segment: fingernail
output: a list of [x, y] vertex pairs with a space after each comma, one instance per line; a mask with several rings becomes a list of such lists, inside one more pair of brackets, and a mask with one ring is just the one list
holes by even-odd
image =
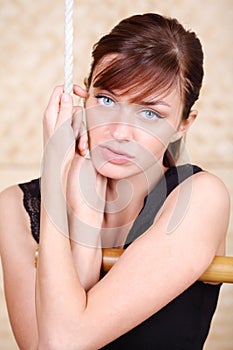
[[62, 98], [62, 102], [66, 103], [69, 102], [70, 96], [68, 93], [63, 93]]
[[87, 149], [84, 157], [86, 159], [91, 159], [91, 157], [89, 149]]

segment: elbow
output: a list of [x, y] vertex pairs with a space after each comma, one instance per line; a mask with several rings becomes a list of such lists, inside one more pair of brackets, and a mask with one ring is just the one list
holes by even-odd
[[94, 349], [81, 343], [78, 336], [73, 339], [69, 339], [69, 337], [68, 336], [64, 334], [63, 336], [56, 334], [56, 336], [49, 338], [39, 339], [38, 348], [36, 349], [41, 350], [92, 350]]
[[[70, 349], [70, 347], [67, 347], [67, 345], [60, 343], [55, 340], [48, 340], [42, 339], [44, 340], [40, 340], [38, 346], [38, 350], [61, 350]], [[76, 349], [78, 349], [77, 347]]]
[[74, 346], [72, 346], [66, 342], [66, 344], [62, 344], [55, 342], [50, 343], [46, 342], [45, 344], [44, 342], [40, 344], [39, 343], [38, 350], [85, 350], [87, 349], [80, 346], [77, 344]]
[[46, 337], [43, 337], [39, 338], [38, 346], [37, 350], [57, 350], [61, 349], [60, 345], [58, 343], [54, 337], [54, 339], [44, 338]]

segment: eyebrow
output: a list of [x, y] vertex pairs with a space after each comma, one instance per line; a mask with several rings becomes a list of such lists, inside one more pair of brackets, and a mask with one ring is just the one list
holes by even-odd
[[166, 102], [162, 100], [159, 100], [155, 101], [141, 101], [140, 104], [147, 106], [163, 105], [168, 107], [171, 108], [171, 105]]
[[[140, 101], [140, 105], [149, 106], [163, 105], [168, 107], [171, 108], [171, 105], [166, 102], [162, 100], [158, 100], [154, 101]], [[112, 90], [110, 89], [103, 89], [105, 90], [114, 96], [118, 97], [120, 95], [118, 94]], [[97, 87], [97, 89], [99, 88], [101, 87]]]

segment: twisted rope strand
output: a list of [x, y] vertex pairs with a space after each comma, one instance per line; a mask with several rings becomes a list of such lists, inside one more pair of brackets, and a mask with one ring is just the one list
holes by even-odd
[[65, 8], [64, 29], [64, 92], [72, 94], [73, 90], [73, 5], [74, 1], [72, 0], [65, 0]]

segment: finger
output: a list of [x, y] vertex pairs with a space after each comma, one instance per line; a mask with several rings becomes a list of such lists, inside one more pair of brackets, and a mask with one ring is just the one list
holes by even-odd
[[88, 95], [87, 91], [78, 85], [74, 85], [73, 88], [74, 94], [80, 97], [86, 98]]
[[57, 117], [56, 128], [59, 128], [67, 120], [72, 118], [73, 104], [73, 100], [71, 95], [67, 93], [62, 93], [62, 94], [60, 97], [60, 105], [59, 112]]
[[86, 128], [85, 120], [84, 109], [80, 107], [74, 107], [73, 110], [75, 111], [73, 115], [73, 119], [72, 126], [74, 131], [75, 137], [77, 140], [76, 149], [78, 153], [82, 156], [86, 155], [88, 151], [88, 136]]
[[85, 157], [89, 151], [88, 142], [88, 136], [86, 128], [84, 123], [82, 121], [82, 131], [80, 132], [80, 136], [77, 142], [77, 147], [78, 151], [81, 156]]
[[82, 107], [77, 107], [73, 108], [72, 126], [74, 133], [76, 140], [80, 134], [82, 129], [83, 111]]
[[94, 209], [98, 212], [103, 212], [105, 205], [106, 195], [106, 189], [107, 179], [97, 172], [91, 160], [88, 160], [80, 156], [79, 161], [79, 181], [80, 189], [81, 193], [87, 204], [90, 208]]
[[54, 130], [57, 120], [57, 116], [59, 111], [60, 105], [60, 99], [63, 92], [63, 86], [58, 86], [54, 88], [52, 95], [51, 95], [47, 106], [44, 115], [44, 120], [47, 125], [47, 127], [49, 127], [53, 130]]
[[73, 111], [72, 112], [73, 116], [76, 114], [81, 112], [81, 114], [83, 114], [83, 110], [82, 106], [78, 105], [79, 106], [73, 106]]

